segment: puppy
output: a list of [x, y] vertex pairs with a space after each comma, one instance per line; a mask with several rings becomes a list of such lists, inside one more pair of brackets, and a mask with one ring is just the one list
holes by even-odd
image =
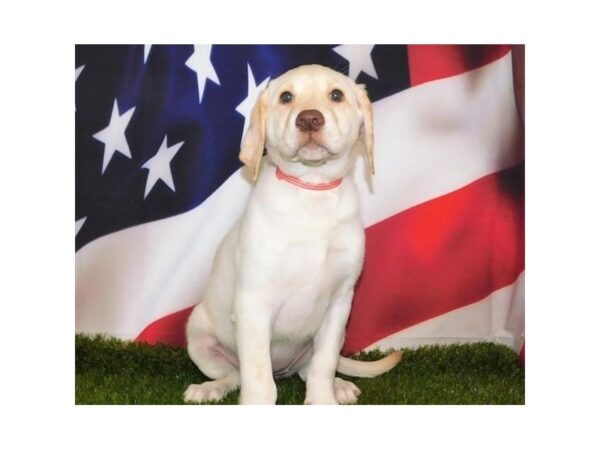
[[373, 377], [391, 369], [401, 359], [401, 352], [396, 352], [376, 362], [360, 362], [340, 356], [355, 285], [362, 268], [364, 252], [364, 231], [359, 212], [358, 196], [351, 174], [357, 156], [362, 150], [373, 173], [373, 130], [371, 105], [365, 89], [340, 73], [319, 65], [307, 65], [291, 70], [271, 81], [252, 111], [250, 125], [241, 145], [240, 159], [248, 167], [252, 180], [256, 182], [243, 215], [227, 234], [217, 250], [203, 301], [193, 309], [186, 328], [189, 355], [201, 371], [214, 381], [190, 385], [184, 394], [185, 402], [219, 400], [229, 392], [241, 386], [240, 403], [245, 404], [275, 404], [277, 395], [274, 379], [298, 373], [306, 383], [305, 404], [355, 403], [361, 391], [352, 383], [335, 377], [336, 371], [350, 376]]

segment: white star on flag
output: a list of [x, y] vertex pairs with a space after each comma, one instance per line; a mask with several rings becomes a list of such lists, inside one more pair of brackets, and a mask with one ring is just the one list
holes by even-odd
[[354, 80], [356, 80], [361, 71], [378, 80], [378, 78], [371, 56], [374, 45], [341, 45], [332, 49], [344, 58], [349, 61], [349, 77]]
[[[81, 74], [81, 73], [85, 67], [85, 65], [83, 65], [81, 66], [76, 68], [75, 71], [75, 82], [77, 82], [77, 80]], [[75, 109], [76, 111], [76, 108]]]
[[186, 61], [185, 65], [196, 72], [198, 87], [198, 92], [199, 102], [201, 104], [207, 78], [220, 85], [220, 82], [210, 58], [212, 45], [194, 45], [194, 51], [190, 57]]
[[167, 136], [165, 135], [160, 147], [156, 154], [141, 167], [149, 170], [145, 190], [144, 198], [145, 199], [160, 178], [171, 190], [175, 192], [175, 188], [170, 167], [170, 162], [185, 142], [180, 142], [170, 147], [167, 146]]
[[78, 78], [85, 67], [85, 65], [84, 65], [77, 67], [75, 70], [75, 74], [76, 78], [75, 80], [76, 82]]
[[151, 49], [152, 45], [153, 44], [145, 44], [144, 47], [144, 65], [146, 62]]
[[248, 71], [248, 96], [236, 107], [236, 111], [240, 113], [245, 118], [242, 136], [244, 136], [249, 126], [250, 118], [252, 109], [256, 103], [260, 94], [265, 88], [271, 77], [268, 77], [257, 86], [250, 66], [249, 64], [247, 65]]
[[118, 152], [131, 159], [131, 154], [127, 140], [125, 135], [125, 131], [135, 110], [135, 106], [121, 115], [120, 116], [117, 100], [115, 99], [109, 124], [107, 127], [93, 135], [94, 138], [104, 143], [104, 151], [102, 173], [104, 173], [115, 152]]
[[75, 228], [75, 235], [76, 237], [85, 222], [87, 218], [88, 217], [83, 217], [83, 218], [76, 221]]

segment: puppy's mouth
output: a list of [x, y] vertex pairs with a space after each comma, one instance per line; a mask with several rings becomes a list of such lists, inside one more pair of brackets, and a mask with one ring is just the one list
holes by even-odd
[[304, 165], [314, 167], [322, 166], [324, 164], [334, 156], [334, 153], [321, 143], [317, 141], [311, 136], [299, 146], [292, 156], [291, 161], [295, 162], [299, 162]]

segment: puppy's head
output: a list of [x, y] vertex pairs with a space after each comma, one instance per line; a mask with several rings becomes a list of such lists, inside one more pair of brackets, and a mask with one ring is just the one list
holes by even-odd
[[265, 147], [271, 160], [285, 171], [293, 173], [304, 172], [308, 168], [332, 166], [345, 173], [353, 161], [353, 151], [360, 145], [364, 146], [370, 170], [374, 173], [373, 148], [373, 132], [371, 104], [363, 86], [355, 84], [351, 79], [331, 69], [316, 64], [295, 68], [272, 80], [260, 97], [252, 112], [250, 125], [242, 143], [240, 158], [250, 169], [254, 181], [257, 177], [261, 158]]

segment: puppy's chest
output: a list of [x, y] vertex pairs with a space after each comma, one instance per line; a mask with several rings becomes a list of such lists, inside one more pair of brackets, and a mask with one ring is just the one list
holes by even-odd
[[350, 233], [347, 226], [335, 227], [328, 231], [308, 228], [302, 233], [289, 240], [283, 248], [277, 263], [273, 268], [274, 305], [277, 312], [274, 325], [274, 339], [278, 336], [299, 338], [311, 336], [316, 332], [333, 297], [342, 284], [353, 278], [362, 259], [361, 241], [353, 236], [363, 231], [357, 228], [354, 233]]
[[253, 264], [244, 266], [258, 289], [263, 290], [275, 316], [273, 338], [297, 342], [311, 336], [317, 330], [332, 299], [343, 284], [353, 283], [360, 270], [364, 249], [364, 233], [358, 212], [358, 204], [352, 190], [348, 189], [340, 192], [300, 193], [290, 196], [275, 195], [257, 205], [249, 219], [254, 239], [251, 252]]
[[350, 263], [350, 256], [346, 248], [335, 249], [327, 240], [310, 240], [306, 239], [288, 243], [283, 250], [276, 269], [282, 288], [287, 286], [288, 290], [291, 294], [307, 292], [313, 295], [323, 294], [344, 275], [345, 269]]
[[274, 224], [273, 232], [279, 245], [278, 253], [275, 259], [275, 270], [282, 286], [287, 286], [290, 293], [305, 293], [311, 296], [325, 295], [347, 275], [351, 267], [356, 264], [356, 259], [359, 255], [362, 242], [358, 238], [363, 230], [357, 222], [340, 219], [331, 214], [324, 214], [320, 216], [316, 214], [292, 214], [281, 218], [278, 224]]

